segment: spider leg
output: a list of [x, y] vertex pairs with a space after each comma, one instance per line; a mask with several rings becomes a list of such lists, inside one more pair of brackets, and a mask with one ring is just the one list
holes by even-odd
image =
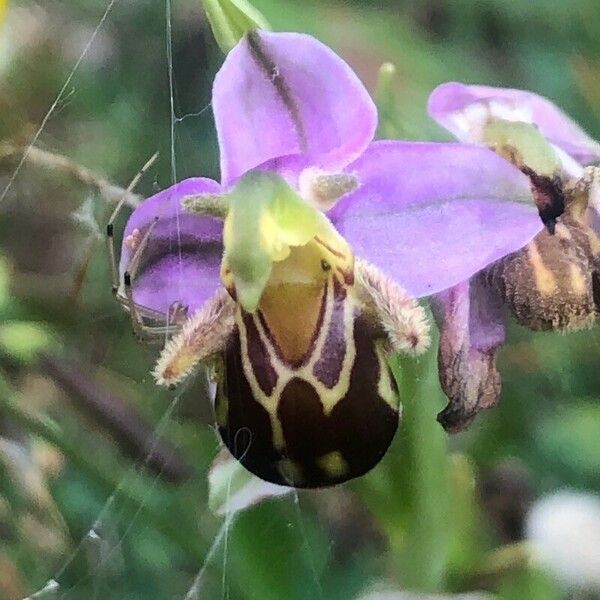
[[430, 341], [429, 325], [427, 316], [425, 311], [414, 298], [410, 297], [406, 291], [371, 264], [361, 259], [355, 259], [355, 281], [358, 294], [366, 309], [382, 326], [392, 350], [415, 355], [421, 354], [429, 347]]
[[[134, 318], [136, 319], [137, 327], [133, 329], [139, 340], [146, 343], [164, 346], [165, 341], [172, 335], [179, 330], [188, 317], [188, 310], [186, 306], [176, 300], [169, 308], [167, 315], [160, 311], [155, 310], [133, 301]], [[127, 296], [119, 292], [115, 297], [118, 302], [129, 312], [131, 309], [131, 303]]]
[[28, 147], [15, 144], [8, 141], [0, 141], [0, 160], [16, 157], [35, 165], [53, 171], [60, 172], [77, 180], [83, 184], [96, 189], [106, 201], [112, 204], [117, 202], [124, 197], [127, 204], [134, 207], [143, 199], [139, 196], [111, 183], [91, 170], [64, 156], [33, 146]]
[[[119, 292], [120, 284], [120, 279], [114, 240], [114, 222], [122, 209], [126, 199], [132, 192], [144, 174], [155, 163], [159, 153], [155, 153], [145, 164], [132, 180], [125, 191], [109, 217], [106, 227], [106, 237], [111, 271], [112, 291], [118, 301], [129, 311], [134, 332], [141, 341], [150, 341], [163, 340], [171, 334], [176, 331], [181, 321], [187, 318], [187, 313], [181, 316], [181, 307], [177, 305], [177, 311], [173, 312], [176, 302], [170, 309], [166, 325], [164, 323], [165, 316], [161, 313], [136, 304], [133, 297], [132, 284], [140, 265], [141, 257], [159, 217], [156, 217], [141, 239], [134, 239], [136, 247], [134, 254], [123, 276], [124, 295]], [[144, 317], [149, 317], [153, 322], [161, 324], [147, 325], [144, 321]], [[140, 236], [140, 232], [136, 230], [133, 234]], [[174, 320], [175, 324], [171, 324]]]
[[[181, 324], [171, 323], [170, 321], [167, 325], [151, 324], [142, 322], [134, 326], [134, 332], [138, 341], [149, 345], [164, 346], [166, 340], [181, 329]], [[139, 313], [140, 307], [136, 303], [136, 309]], [[161, 316], [164, 320], [164, 315]]]
[[[153, 221], [146, 231], [135, 251], [127, 268], [123, 275], [124, 293], [124, 298], [117, 294], [117, 296], [127, 309], [130, 314], [132, 326], [135, 334], [142, 341], [146, 339], [146, 335], [150, 330], [155, 331], [156, 327], [148, 327], [144, 322], [142, 312], [134, 300], [132, 283], [137, 275], [143, 253], [146, 247], [151, 234], [158, 221], [158, 217], [155, 217]], [[158, 329], [165, 329], [161, 324]], [[160, 320], [165, 320], [163, 316]], [[156, 332], [159, 336], [161, 332]]]
[[153, 375], [159, 385], [173, 387], [189, 375], [198, 363], [205, 361], [224, 351], [228, 339], [234, 328], [234, 317], [236, 305], [224, 288], [219, 288], [215, 294], [189, 319], [185, 323], [180, 331], [168, 341], [159, 358], [153, 371]]
[[106, 227], [106, 235], [110, 262], [113, 294], [117, 293], [120, 284], [118, 266], [116, 257], [116, 253], [114, 245], [114, 222], [120, 212], [128, 197], [139, 182], [141, 178], [145, 173], [154, 163], [158, 156], [158, 151], [146, 162], [142, 168], [133, 179], [122, 195], [109, 218]]

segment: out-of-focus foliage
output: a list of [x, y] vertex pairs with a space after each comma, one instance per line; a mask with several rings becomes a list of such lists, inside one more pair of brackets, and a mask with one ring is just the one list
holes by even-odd
[[[254, 505], [226, 520], [209, 509], [208, 468], [218, 451], [207, 387], [201, 376], [176, 397], [155, 387], [149, 374], [157, 350], [136, 344], [127, 318], [110, 294], [110, 272], [100, 236], [112, 206], [63, 171], [25, 163], [0, 206], [0, 275], [11, 287], [0, 285], [0, 597], [19, 598], [57, 579], [61, 598], [184, 598], [199, 573], [198, 597], [242, 599], [350, 599], [379, 588], [446, 594], [486, 589], [502, 598], [542, 600], [565, 597], [547, 573], [528, 563], [522, 542], [522, 519], [534, 497], [568, 485], [600, 493], [599, 447], [600, 335], [597, 330], [568, 335], [534, 334], [514, 326], [499, 360], [505, 386], [500, 406], [479, 418], [469, 431], [448, 439], [434, 419], [442, 404], [432, 352], [419, 363], [399, 366], [405, 414], [392, 448], [379, 466], [362, 479], [330, 490], [303, 492]], [[596, 138], [600, 137], [600, 14], [596, 0], [420, 1], [257, 0], [253, 3], [275, 29], [313, 33], [347, 59], [374, 93], [381, 64], [390, 60], [397, 73], [385, 81], [380, 135], [417, 139], [448, 139], [425, 114], [426, 95], [440, 82], [454, 80], [527, 88], [547, 96], [571, 114]], [[68, 157], [125, 186], [154, 151], [162, 153], [137, 190], [142, 196], [191, 175], [219, 176], [216, 140], [209, 103], [212, 79], [222, 59], [198, 0], [172, 1], [172, 29], [167, 37], [164, 2], [117, 1], [39, 135], [37, 145]], [[13, 1], [8, 8], [0, 34], [0, 138], [18, 146], [31, 141], [103, 15], [105, 0]], [[150, 447], [133, 442], [148, 424], [177, 450], [173, 462], [149, 459]], [[0, 147], [0, 194], [8, 183], [20, 157]], [[171, 116], [170, 73], [176, 118]], [[69, 362], [71, 378], [60, 377]]]

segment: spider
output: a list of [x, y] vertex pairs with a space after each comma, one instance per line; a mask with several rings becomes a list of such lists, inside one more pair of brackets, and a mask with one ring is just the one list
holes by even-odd
[[124, 241], [124, 245], [128, 246], [133, 252], [133, 257], [123, 273], [122, 286], [119, 271], [119, 265], [114, 244], [114, 223], [123, 208], [127, 195], [131, 194], [143, 176], [154, 163], [159, 156], [156, 152], [143, 166], [124, 191], [111, 214], [106, 225], [106, 235], [112, 283], [112, 292], [115, 298], [129, 313], [133, 331], [139, 341], [154, 344], [163, 344], [166, 338], [178, 331], [188, 317], [188, 308], [180, 302], [174, 302], [166, 315], [149, 307], [136, 303], [133, 298], [133, 289], [132, 284], [140, 268], [143, 255], [150, 237], [159, 217], [149, 226], [142, 236], [139, 230], [135, 230]]

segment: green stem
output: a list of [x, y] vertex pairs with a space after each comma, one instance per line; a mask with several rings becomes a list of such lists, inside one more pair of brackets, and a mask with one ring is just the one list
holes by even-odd
[[393, 63], [387, 62], [382, 64], [378, 72], [378, 77], [375, 97], [379, 115], [379, 122], [376, 137], [378, 139], [401, 139], [406, 138], [406, 133], [405, 129], [401, 124], [398, 113], [398, 102], [395, 90], [397, 69]]
[[219, 0], [202, 0], [202, 4], [207, 17], [216, 40], [223, 53], [227, 54], [235, 45], [238, 40], [232, 29], [231, 25], [223, 9]]
[[399, 361], [398, 377], [401, 399], [404, 405], [404, 414], [401, 430], [405, 454], [404, 458], [408, 463], [406, 484], [409, 497], [406, 533], [403, 556], [403, 580], [407, 587], [429, 592], [442, 592], [448, 555], [450, 502], [448, 473], [449, 463], [446, 447], [446, 437], [435, 417], [441, 406], [439, 385], [437, 379], [436, 341], [434, 341], [430, 350], [418, 360], [403, 358]]

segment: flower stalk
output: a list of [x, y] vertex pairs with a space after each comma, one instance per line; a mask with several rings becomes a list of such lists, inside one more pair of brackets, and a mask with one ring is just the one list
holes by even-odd
[[228, 53], [248, 31], [256, 28], [266, 30], [271, 29], [265, 17], [247, 0], [202, 0], [202, 4], [217, 43], [224, 54]]
[[400, 394], [404, 407], [404, 433], [402, 458], [408, 475], [408, 487], [405, 491], [410, 497], [406, 526], [406, 539], [404, 543], [404, 569], [405, 585], [411, 589], [432, 592], [442, 592], [449, 547], [449, 528], [447, 520], [447, 506], [451, 503], [448, 473], [450, 467], [445, 434], [435, 421], [434, 416], [441, 403], [439, 388], [436, 376], [436, 342], [427, 353], [416, 360], [400, 356], [394, 371], [397, 376]]

